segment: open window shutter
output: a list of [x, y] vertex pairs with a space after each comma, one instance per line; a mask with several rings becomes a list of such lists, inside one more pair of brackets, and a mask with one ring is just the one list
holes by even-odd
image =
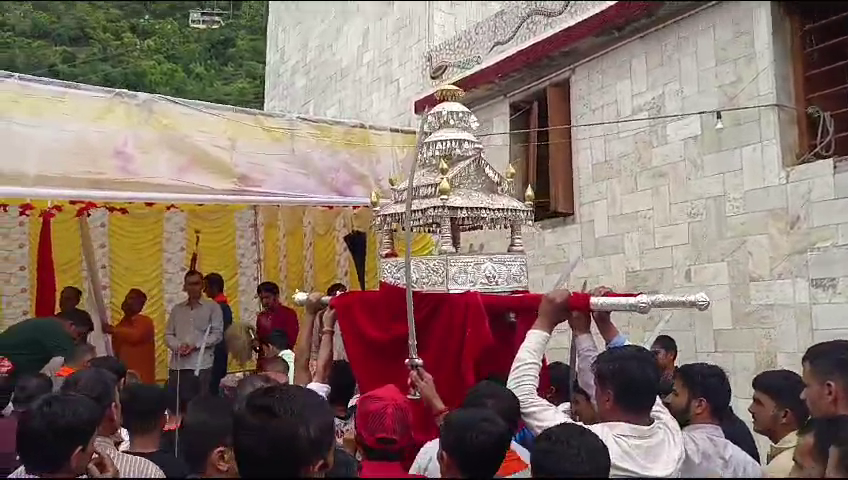
[[550, 211], [571, 216], [574, 212], [574, 201], [572, 155], [571, 128], [555, 128], [561, 126], [570, 125], [570, 92], [569, 83], [547, 86], [546, 96], [548, 105], [548, 123], [552, 128], [548, 131], [549, 139], [548, 147], [549, 155]]
[[[539, 105], [538, 101], [533, 101], [530, 111], [529, 126], [529, 139], [528, 143], [526, 168], [525, 177], [527, 183], [523, 186], [525, 191], [528, 184], [536, 190], [538, 152], [538, 139], [539, 117]], [[523, 199], [523, 195], [524, 191], [519, 193], [519, 197]]]

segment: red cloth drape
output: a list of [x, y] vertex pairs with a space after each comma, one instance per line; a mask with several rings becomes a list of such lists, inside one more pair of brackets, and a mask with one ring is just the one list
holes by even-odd
[[40, 231], [37, 254], [36, 272], [36, 290], [35, 313], [36, 317], [49, 317], [54, 315], [56, 311], [56, 275], [54, 265], [52, 242], [52, 215], [46, 214], [42, 216], [42, 223]]
[[[491, 375], [507, 376], [517, 350], [535, 319], [541, 295], [497, 296], [469, 292], [460, 294], [413, 293], [419, 356], [424, 360], [424, 368], [433, 375], [438, 392], [447, 406], [452, 409], [460, 404], [468, 389], [478, 381]], [[408, 331], [405, 313], [405, 290], [383, 283], [378, 291], [349, 292], [333, 299], [331, 304], [337, 312], [346, 352], [362, 394], [391, 382], [406, 392], [408, 372], [404, 362], [408, 356]], [[431, 413], [419, 402], [415, 402], [416, 441], [419, 445], [439, 435]], [[510, 311], [516, 315], [516, 322], [511, 322], [508, 318]], [[542, 386], [546, 383], [546, 370], [542, 371]]]

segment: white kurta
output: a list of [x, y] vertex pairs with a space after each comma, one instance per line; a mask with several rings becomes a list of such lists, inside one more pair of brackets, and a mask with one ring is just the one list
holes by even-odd
[[681, 478], [762, 478], [764, 474], [763, 470], [759, 464], [740, 448], [726, 439], [719, 425], [705, 424], [687, 426], [683, 430], [683, 436], [686, 455], [681, 471]]

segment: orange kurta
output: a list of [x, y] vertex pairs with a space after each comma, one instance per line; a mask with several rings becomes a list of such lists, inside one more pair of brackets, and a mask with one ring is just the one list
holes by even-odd
[[128, 370], [136, 371], [143, 383], [155, 384], [155, 333], [153, 320], [145, 315], [139, 314], [131, 318], [124, 318], [115, 326], [112, 335], [112, 344], [116, 357], [122, 361]]

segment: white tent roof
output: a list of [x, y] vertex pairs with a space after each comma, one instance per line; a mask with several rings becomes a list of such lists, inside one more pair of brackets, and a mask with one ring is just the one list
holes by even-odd
[[415, 130], [381, 127], [355, 122], [271, 113], [150, 94], [103, 88], [0, 71], [0, 198], [74, 199], [100, 201], [325, 205], [366, 205], [372, 189], [387, 190], [389, 177], [400, 172], [415, 145]]

